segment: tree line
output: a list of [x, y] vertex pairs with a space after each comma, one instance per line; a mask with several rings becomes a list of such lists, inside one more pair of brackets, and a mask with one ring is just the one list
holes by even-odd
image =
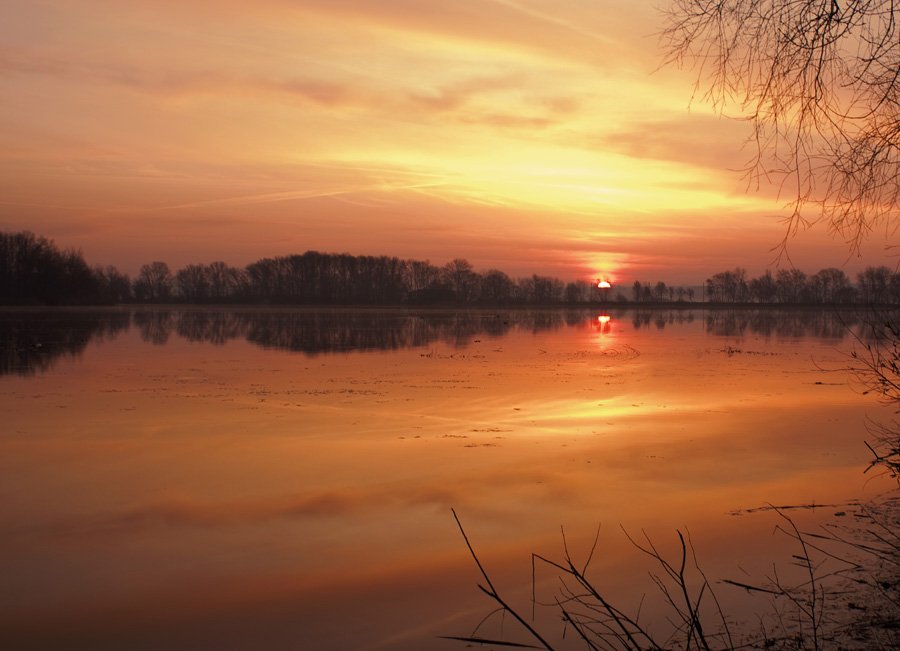
[[[12, 305], [66, 305], [135, 303], [261, 304], [412, 305], [458, 304], [475, 305], [534, 305], [608, 303], [692, 303], [696, 298], [696, 288], [635, 281], [630, 296], [617, 289], [601, 288], [582, 280], [570, 282], [535, 274], [515, 279], [497, 268], [478, 273], [468, 261], [459, 257], [439, 267], [426, 261], [386, 256], [359, 256], [309, 251], [303, 254], [262, 258], [240, 269], [220, 261], [204, 264], [190, 264], [174, 271], [162, 260], [144, 264], [134, 280], [112, 266], [90, 267], [80, 252], [59, 249], [52, 241], [25, 231], [14, 233], [0, 232], [0, 303]], [[842, 269], [830, 268], [809, 276], [797, 269], [783, 269], [751, 279], [742, 268], [716, 273], [703, 286], [700, 300], [713, 303], [806, 304], [900, 304], [900, 274], [883, 267], [870, 267], [859, 273], [854, 284]]]
[[52, 241], [29, 232], [0, 233], [0, 303], [57, 305], [178, 302], [204, 304], [239, 303], [288, 304], [419, 305], [438, 304], [535, 305], [590, 302], [600, 298], [593, 284], [583, 281], [565, 283], [556, 278], [536, 274], [516, 279], [495, 268], [479, 274], [466, 259], [457, 258], [440, 267], [425, 261], [386, 256], [359, 256], [309, 251], [303, 254], [263, 258], [241, 268], [219, 261], [206, 264], [190, 264], [174, 271], [162, 260], [144, 264], [134, 280], [114, 267], [89, 267], [80, 252], [59, 249]]
[[857, 274], [855, 285], [843, 270], [836, 268], [825, 268], [810, 276], [798, 269], [779, 269], [774, 274], [768, 270], [758, 277], [750, 278], [742, 267], [717, 273], [705, 282], [705, 301], [719, 303], [735, 303], [833, 305], [900, 305], [900, 274], [885, 266], [870, 266]]
[[119, 272], [113, 267], [89, 267], [80, 252], [59, 249], [52, 241], [29, 232], [8, 233], [0, 231], [0, 304], [76, 305], [83, 304], [109, 304], [127, 301], [132, 297], [131, 282], [127, 276]]
[[385, 256], [358, 256], [309, 251], [302, 254], [259, 259], [243, 268], [232, 267], [223, 262], [188, 265], [173, 273], [165, 262], [154, 262], [143, 266], [133, 284], [133, 300], [140, 302], [236, 303], [370, 305], [487, 304], [519, 304], [526, 305], [591, 301], [591, 285], [585, 282], [564, 284], [559, 279], [537, 275], [515, 279], [495, 268], [479, 274], [466, 259], [457, 258], [440, 267], [424, 261]]

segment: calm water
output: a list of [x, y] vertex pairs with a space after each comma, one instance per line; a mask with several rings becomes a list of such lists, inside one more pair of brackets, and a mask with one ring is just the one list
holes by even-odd
[[[561, 524], [576, 555], [586, 551], [600, 522], [602, 543], [592, 566], [611, 592], [635, 606], [646, 587], [646, 565], [618, 529], [646, 533], [667, 549], [677, 527], [690, 530], [706, 571], [714, 577], [763, 570], [790, 549], [772, 534], [773, 514], [734, 514], [763, 504], [845, 504], [889, 489], [887, 480], [862, 473], [868, 463], [864, 418], [883, 418], [885, 408], [858, 392], [842, 369], [852, 344], [844, 317], [815, 312], [467, 312], [270, 310], [0, 311], [0, 647], [76, 649], [462, 649], [436, 635], [468, 634], [490, 607], [475, 587], [478, 577], [449, 512], [454, 506], [499, 586], [529, 612], [532, 550], [559, 558]], [[832, 516], [839, 506], [797, 513], [804, 523]], [[552, 577], [538, 577], [539, 586], [552, 593]]]

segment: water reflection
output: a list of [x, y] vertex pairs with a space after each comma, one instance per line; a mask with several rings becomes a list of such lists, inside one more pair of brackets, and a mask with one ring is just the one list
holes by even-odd
[[632, 312], [631, 322], [634, 330], [639, 330], [643, 327], [648, 327], [652, 324], [657, 330], [662, 330], [668, 325], [680, 325], [693, 323], [695, 319], [695, 313], [692, 311], [676, 310], [638, 310]]
[[832, 312], [812, 310], [800, 311], [744, 310], [716, 310], [706, 312], [706, 329], [709, 334], [720, 336], [740, 336], [748, 332], [765, 337], [794, 338], [810, 337], [841, 340], [851, 332], [856, 333], [861, 321], [859, 315], [853, 312]]
[[612, 317], [606, 314], [601, 315], [597, 316], [595, 328], [600, 335], [605, 335], [611, 333], [611, 327]]
[[[536, 332], [554, 329], [583, 320], [584, 316], [579, 314], [573, 322], [571, 316], [561, 312], [525, 312], [479, 313], [456, 312], [411, 314], [386, 312], [236, 311], [202, 312], [191, 311], [153, 321], [154, 328], [165, 328], [190, 341], [222, 344], [233, 339], [243, 339], [262, 347], [312, 354], [357, 351], [390, 350], [423, 346], [439, 341], [458, 347], [466, 346], [479, 336], [501, 337], [514, 328]], [[142, 337], [155, 343], [160, 335], [154, 331], [142, 329]]]
[[860, 327], [864, 321], [857, 312], [847, 311], [747, 309], [683, 310], [636, 310], [617, 313], [614, 318], [623, 319], [630, 314], [630, 321], [634, 330], [653, 327], [657, 330], [663, 330], [667, 327], [689, 325], [699, 318], [704, 319], [706, 332], [712, 336], [738, 337], [750, 334], [764, 337], [793, 338], [806, 337], [841, 340], [849, 335], [864, 338], [864, 333]]
[[167, 343], [176, 322], [176, 318], [172, 311], [161, 310], [152, 310], [148, 311], [139, 311], [134, 313], [133, 317], [134, 323], [139, 330], [143, 341], [156, 345], [162, 345]]
[[78, 357], [91, 341], [100, 341], [113, 338], [129, 327], [131, 316], [126, 312], [105, 312], [101, 313], [36, 311], [32, 312], [0, 312], [0, 375], [16, 375], [27, 376], [51, 370], [58, 360], [65, 357]]
[[588, 311], [425, 312], [377, 311], [251, 310], [137, 309], [129, 311], [82, 312], [66, 311], [4, 311], [0, 318], [0, 375], [27, 375], [50, 370], [58, 358], [78, 356], [91, 341], [114, 337], [134, 324], [144, 342], [164, 346], [174, 335], [187, 341], [222, 345], [233, 340], [244, 340], [261, 347], [309, 354], [388, 350], [425, 346], [439, 342], [462, 348], [480, 337], [501, 337], [514, 330], [536, 333], [567, 327], [589, 327], [604, 336], [631, 326], [632, 330], [651, 329], [658, 331], [689, 326], [699, 319], [709, 336], [738, 337], [750, 334], [766, 337], [789, 338], [811, 337], [840, 340], [851, 334], [864, 338], [863, 319], [855, 312], [768, 310], [613, 310], [599, 314]]

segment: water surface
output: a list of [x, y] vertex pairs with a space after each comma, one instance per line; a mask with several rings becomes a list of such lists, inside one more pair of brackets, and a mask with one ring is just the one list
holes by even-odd
[[[862, 473], [868, 462], [864, 418], [881, 418], [884, 408], [855, 389], [843, 369], [856, 323], [850, 316], [808, 311], [440, 312], [256, 309], [0, 311], [0, 553], [5, 568], [0, 586], [0, 643], [11, 648], [247, 649], [460, 648], [436, 634], [466, 634], [490, 608], [474, 586], [478, 579], [449, 511], [454, 507], [497, 581], [529, 610], [532, 550], [559, 557], [561, 524], [577, 552], [586, 551], [598, 523], [602, 523], [601, 547], [593, 566], [610, 590], [638, 603], [646, 570], [617, 527], [668, 541], [676, 528], [689, 529], [710, 575], [766, 567], [788, 548], [771, 535], [771, 517], [733, 513], [766, 504], [842, 504], [881, 492], [890, 485]], [[832, 516], [837, 507], [802, 513], [809, 521]]]

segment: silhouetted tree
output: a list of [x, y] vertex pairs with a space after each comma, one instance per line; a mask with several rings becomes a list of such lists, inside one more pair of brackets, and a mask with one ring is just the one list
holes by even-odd
[[734, 270], [722, 272], [716, 274], [706, 281], [707, 291], [707, 300], [714, 302], [741, 302], [747, 300], [748, 292], [747, 284], [745, 279], [746, 271], [741, 268], [735, 268]]
[[24, 231], [15, 233], [0, 232], [0, 302], [7, 304], [85, 304], [102, 302], [100, 280], [85, 262], [80, 252], [59, 250], [52, 241]]
[[410, 260], [406, 266], [406, 281], [407, 289], [411, 292], [415, 292], [423, 290], [439, 280], [440, 270], [428, 261]]
[[287, 292], [287, 276], [284, 259], [263, 258], [247, 266], [246, 270], [250, 288], [250, 294], [257, 300], [272, 303], [285, 302]]
[[156, 261], [142, 266], [133, 287], [134, 295], [139, 301], [154, 302], [162, 302], [170, 300], [174, 281], [168, 265], [164, 262]]
[[780, 303], [797, 303], [801, 302], [804, 296], [804, 290], [806, 282], [806, 274], [798, 269], [781, 269], [777, 271], [775, 278], [776, 290], [776, 295]]
[[466, 259], [456, 258], [445, 265], [441, 271], [441, 278], [445, 284], [451, 288], [457, 299], [462, 302], [470, 302], [477, 298], [478, 285], [479, 277], [474, 272], [471, 264]]
[[516, 279], [514, 291], [514, 300], [518, 303], [533, 303], [535, 294], [534, 287], [534, 278], [530, 276]]
[[426, 288], [408, 293], [407, 298], [407, 302], [413, 305], [419, 305], [450, 304], [456, 302], [456, 295], [452, 289], [447, 285], [439, 281], [434, 281]]
[[889, 293], [889, 302], [893, 305], [900, 305], [900, 273], [893, 273], [891, 276], [888, 293]]
[[206, 270], [208, 279], [210, 299], [217, 302], [228, 302], [244, 296], [247, 285], [246, 271], [228, 265], [220, 260], [208, 265]]
[[848, 303], [852, 297], [850, 281], [845, 272], [837, 268], [827, 268], [819, 271], [809, 279], [810, 285], [815, 301], [821, 303]]
[[174, 283], [175, 292], [178, 297], [187, 302], [202, 303], [207, 301], [209, 297], [209, 284], [203, 265], [192, 264], [181, 269], [175, 274]]
[[567, 283], [564, 289], [564, 301], [568, 303], [577, 303], [588, 302], [592, 298], [591, 294], [595, 289], [594, 285], [581, 280], [573, 282]]
[[546, 304], [560, 302], [562, 298], [563, 287], [561, 283], [555, 279], [548, 277], [536, 275], [532, 275], [533, 296], [531, 302], [538, 304]]
[[654, 287], [653, 294], [654, 300], [661, 302], [666, 300], [668, 292], [666, 284], [662, 281], [658, 281]]
[[777, 295], [777, 287], [776, 282], [769, 270], [767, 270], [762, 276], [749, 280], [748, 289], [751, 299], [761, 303], [773, 303]]
[[860, 294], [860, 298], [863, 303], [869, 305], [880, 305], [885, 304], [889, 301], [890, 295], [890, 285], [893, 274], [890, 269], [884, 266], [877, 267], [868, 267], [858, 274], [857, 278], [857, 282]]
[[495, 269], [490, 269], [484, 274], [481, 280], [481, 292], [480, 297], [482, 302], [493, 304], [502, 304], [509, 303], [512, 299], [514, 284], [511, 278], [505, 273]]
[[119, 272], [117, 268], [113, 266], [107, 266], [105, 267], [98, 267], [93, 270], [94, 275], [97, 280], [101, 302], [105, 304], [117, 304], [131, 301], [133, 297], [131, 281], [127, 274]]

